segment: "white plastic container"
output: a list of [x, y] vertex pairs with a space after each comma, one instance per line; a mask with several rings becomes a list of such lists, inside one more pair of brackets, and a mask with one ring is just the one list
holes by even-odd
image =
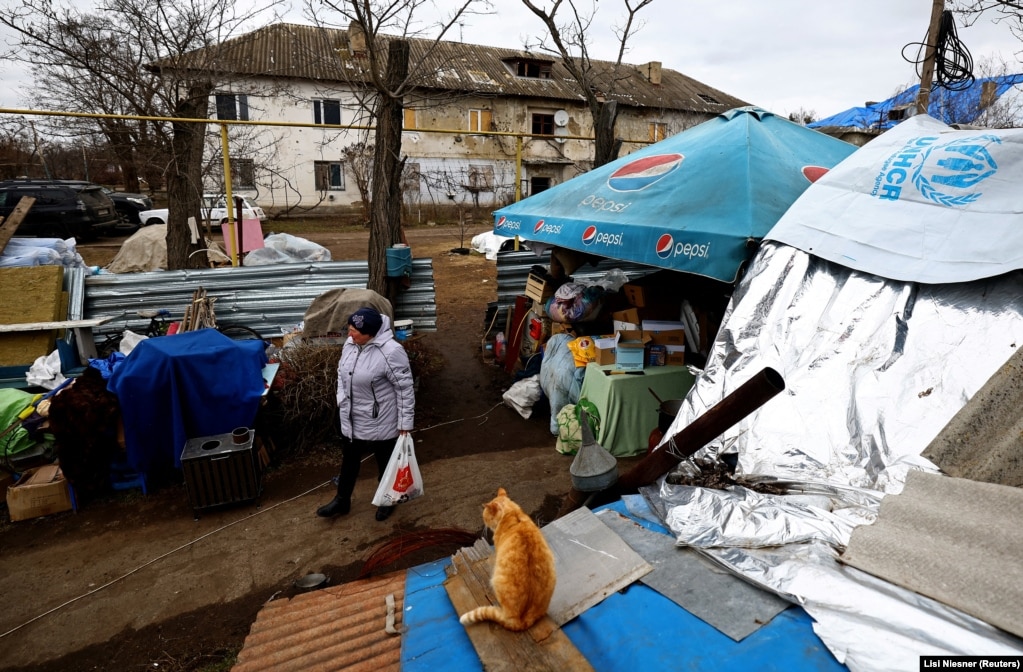
[[407, 319], [405, 320], [396, 320], [394, 324], [394, 330], [395, 338], [399, 341], [405, 341], [413, 335], [413, 320]]

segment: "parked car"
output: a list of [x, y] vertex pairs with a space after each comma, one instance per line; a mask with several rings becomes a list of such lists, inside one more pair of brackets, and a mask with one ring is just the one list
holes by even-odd
[[[145, 211], [153, 209], [153, 203], [151, 198], [141, 193], [125, 192], [118, 192], [104, 186], [99, 186], [110, 199], [121, 216], [128, 224], [141, 225], [139, 213]], [[67, 180], [68, 185], [87, 185], [92, 184], [85, 181]]]
[[[202, 196], [201, 209], [204, 220], [209, 222], [211, 226], [220, 226], [228, 221], [228, 213], [226, 197], [222, 195], [215, 195], [207, 194]], [[139, 214], [142, 225], [167, 224], [169, 209], [165, 208], [145, 211]], [[243, 196], [243, 208], [242, 219], [258, 219], [263, 222], [267, 218], [264, 211], [249, 198]]]
[[5, 217], [9, 216], [23, 196], [33, 196], [36, 200], [15, 233], [25, 236], [45, 236], [88, 240], [105, 233], [112, 233], [120, 222], [120, 217], [113, 203], [100, 186], [86, 183], [68, 184], [58, 180], [36, 179], [25, 179], [0, 180], [0, 216]]

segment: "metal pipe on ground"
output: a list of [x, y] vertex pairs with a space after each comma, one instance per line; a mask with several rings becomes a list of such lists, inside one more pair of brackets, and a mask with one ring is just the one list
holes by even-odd
[[599, 493], [584, 493], [571, 489], [557, 517], [565, 515], [585, 504], [594, 506], [617, 500], [623, 495], [636, 493], [640, 487], [651, 484], [676, 466], [684, 459], [696, 453], [711, 441], [761, 407], [769, 400], [785, 389], [785, 382], [777, 371], [768, 367], [763, 369], [687, 426], [664, 442], [626, 473], [621, 476], [616, 483]]

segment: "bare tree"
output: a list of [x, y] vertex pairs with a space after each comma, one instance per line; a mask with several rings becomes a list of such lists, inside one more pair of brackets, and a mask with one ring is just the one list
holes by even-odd
[[809, 110], [801, 107], [796, 110], [790, 112], [787, 117], [791, 121], [800, 125], [805, 126], [817, 120], [817, 116], [815, 110]]
[[[81, 10], [73, 1], [19, 0], [0, 9], [0, 22], [14, 30], [19, 37], [18, 49], [4, 56], [34, 64], [38, 102], [53, 110], [188, 119], [207, 119], [209, 97], [218, 84], [218, 44], [257, 15], [273, 10], [280, 0], [269, 0], [251, 13], [239, 13], [231, 0], [194, 0], [184, 3], [144, 0], [100, 0], [92, 12]], [[99, 129], [118, 158], [127, 184], [138, 176], [153, 182], [148, 171], [159, 170], [166, 179], [170, 206], [167, 239], [169, 268], [200, 266], [202, 259], [191, 254], [201, 246], [192, 242], [186, 219], [192, 215], [200, 222], [201, 168], [205, 124], [183, 121], [170, 123], [109, 117], [93, 121], [82, 131]]]
[[1017, 74], [1018, 66], [1014, 67], [997, 55], [978, 61], [973, 74], [977, 80], [970, 91], [959, 92], [958, 95], [951, 95], [941, 89], [937, 89], [931, 93], [931, 103], [937, 102], [943, 109], [943, 118], [950, 123], [959, 123], [990, 128], [1015, 128], [1023, 125], [1023, 83], [1010, 87], [999, 94], [999, 79]]
[[361, 197], [363, 213], [368, 223], [370, 220], [370, 211], [371, 197], [370, 188], [375, 148], [373, 144], [363, 141], [345, 147], [342, 151], [346, 165], [355, 179], [357, 189]]
[[[620, 83], [630, 77], [629, 67], [623, 63], [628, 41], [641, 26], [636, 19], [636, 14], [654, 0], [622, 0], [626, 13], [623, 24], [612, 29], [619, 43], [617, 57], [610, 67], [598, 67], [590, 52], [593, 22], [596, 12], [596, 0], [589, 0], [590, 7], [581, 11], [579, 6], [586, 0], [553, 0], [546, 9], [532, 0], [521, 0], [546, 26], [548, 38], [539, 40], [535, 46], [543, 50], [560, 55], [563, 64], [575, 80], [591, 114], [595, 137], [594, 168], [616, 159], [621, 143], [613, 134], [618, 112], [616, 96]], [[563, 7], [569, 14], [569, 19], [562, 21], [558, 14]]]
[[[322, 5], [335, 12], [348, 22], [353, 54], [371, 93], [372, 116], [375, 123], [374, 158], [371, 185], [369, 259], [369, 288], [385, 295], [389, 293], [386, 272], [386, 249], [402, 241], [401, 220], [402, 171], [404, 163], [401, 152], [404, 100], [413, 93], [423, 78], [423, 65], [430, 60], [422, 57], [415, 63], [409, 63], [409, 38], [423, 34], [416, 11], [430, 3], [426, 0], [323, 0]], [[435, 46], [463, 15], [475, 13], [474, 7], [490, 8], [488, 0], [459, 0], [446, 18], [429, 29]], [[332, 22], [318, 6], [309, 4], [309, 10], [318, 25], [328, 25]], [[427, 55], [433, 50], [428, 46]]]
[[[966, 26], [971, 25], [984, 15], [996, 23], [1005, 23], [1012, 34], [1023, 40], [1023, 0], [950, 0], [948, 9], [963, 17]], [[1023, 43], [1020, 50], [1023, 51]]]

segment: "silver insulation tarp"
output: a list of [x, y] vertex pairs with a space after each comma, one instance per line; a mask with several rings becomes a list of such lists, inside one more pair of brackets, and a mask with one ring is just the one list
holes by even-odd
[[815, 620], [815, 630], [839, 660], [856, 670], [918, 669], [918, 655], [948, 653], [982, 655], [1023, 653], [1023, 642], [955, 610], [839, 564], [836, 559], [855, 526], [874, 521], [883, 496], [900, 492], [910, 469], [939, 471], [920, 454], [953, 416], [1023, 343], [1023, 274], [1017, 272], [967, 283], [931, 285], [894, 281], [845, 268], [780, 243], [765, 242], [733, 296], [707, 362], [666, 436], [675, 434], [765, 367], [776, 369], [785, 380], [785, 390], [681, 464], [680, 472], [697, 470], [699, 464], [733, 452], [737, 457], [736, 474], [748, 480], [786, 484], [794, 495], [764, 495], [739, 487], [724, 491], [661, 482], [657, 504], [681, 545], [694, 546], [739, 574], [802, 605]]

